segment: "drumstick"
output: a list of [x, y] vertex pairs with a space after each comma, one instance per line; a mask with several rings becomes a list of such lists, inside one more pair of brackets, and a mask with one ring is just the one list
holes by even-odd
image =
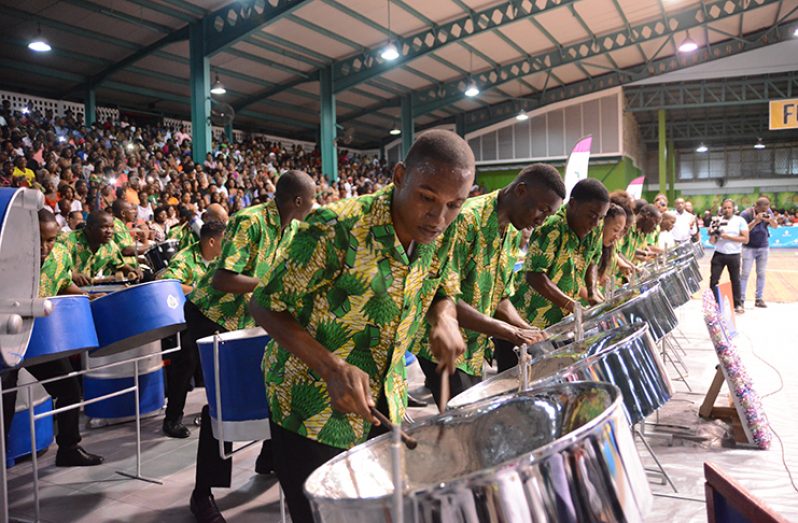
[[[408, 435], [404, 430], [400, 428], [400, 434], [402, 441], [409, 450], [415, 449], [418, 445], [417, 440], [411, 436]], [[382, 413], [374, 407], [372, 407], [371, 410], [372, 415], [378, 419], [381, 424], [394, 430], [396, 429], [390, 420]]]
[[441, 376], [440, 390], [439, 403], [438, 407], [441, 414], [446, 410], [446, 406], [450, 398], [450, 392], [449, 375], [448, 371], [445, 367], [442, 371]]

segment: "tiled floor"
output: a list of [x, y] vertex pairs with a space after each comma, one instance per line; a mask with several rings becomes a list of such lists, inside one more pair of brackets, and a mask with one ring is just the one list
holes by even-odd
[[[41, 520], [55, 523], [76, 522], [191, 522], [188, 500], [192, 488], [198, 428], [188, 440], [167, 439], [160, 434], [161, 416], [145, 419], [142, 426], [143, 449], [142, 474], [163, 480], [163, 486], [127, 479], [114, 472], [118, 470], [135, 471], [135, 440], [132, 423], [83, 431], [86, 449], [106, 456], [106, 463], [98, 467], [82, 469], [54, 468], [54, 447], [40, 458]], [[655, 438], [653, 443], [662, 462], [673, 478], [681, 494], [700, 501], [678, 500], [658, 496], [647, 522], [705, 522], [702, 462], [714, 461], [767, 503], [778, 509], [789, 519], [798, 519], [798, 493], [792, 490], [782, 464], [779, 443], [775, 440], [770, 451], [724, 448], [725, 426], [719, 422], [700, 421], [696, 411], [712, 378], [717, 360], [709, 342], [700, 312], [700, 303], [695, 299], [679, 311], [682, 329], [689, 339], [685, 344], [693, 394], [681, 383], [675, 383], [676, 394], [661, 412], [660, 420], [688, 426], [692, 435], [702, 437], [702, 441], [676, 439], [672, 445]], [[785, 442], [786, 462], [798, 473], [798, 423], [794, 418], [794, 406], [798, 401], [798, 382], [790, 378], [798, 369], [794, 330], [790, 327], [798, 316], [798, 305], [794, 294], [790, 304], [773, 303], [769, 309], [749, 309], [738, 321], [738, 345], [761, 396], [772, 392], [763, 401], [773, 426]], [[236, 454], [232, 489], [216, 491], [217, 501], [229, 521], [269, 523], [280, 521], [279, 491], [273, 478], [257, 476], [253, 467], [260, 446], [254, 446]], [[30, 462], [24, 462], [9, 470], [9, 489], [12, 517], [33, 519], [33, 500]], [[187, 420], [199, 412], [204, 401], [204, 391], [191, 392], [187, 406]], [[434, 413], [434, 406], [412, 410], [411, 415], [417, 419]], [[411, 390], [421, 386], [420, 371], [411, 366]], [[777, 392], [780, 378], [761, 360], [766, 360], [780, 371], [785, 380], [783, 389]], [[666, 486], [652, 485], [654, 492], [668, 493]], [[701, 263], [708, 265], [708, 255]]]

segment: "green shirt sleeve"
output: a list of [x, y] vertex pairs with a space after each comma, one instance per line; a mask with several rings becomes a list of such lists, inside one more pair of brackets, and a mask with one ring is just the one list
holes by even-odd
[[261, 248], [268, 249], [267, 242], [272, 241], [268, 236], [261, 239], [261, 226], [256, 217], [244, 214], [237, 218], [227, 229], [223, 242], [223, 247], [218, 267], [238, 274], [245, 273], [252, 273], [259, 246], [263, 242]]
[[548, 273], [555, 261], [556, 249], [553, 248], [559, 235], [557, 230], [548, 223], [546, 223], [540, 227], [533, 230], [529, 240], [527, 256], [523, 267], [522, 272], [529, 272]]
[[63, 244], [55, 243], [51, 251], [45, 260], [41, 268], [40, 277], [40, 286], [39, 297], [55, 296], [68, 287], [72, 281], [72, 262], [69, 252]]

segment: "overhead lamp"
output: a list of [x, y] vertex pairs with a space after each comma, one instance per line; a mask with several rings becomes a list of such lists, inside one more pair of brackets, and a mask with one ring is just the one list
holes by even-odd
[[389, 132], [389, 134], [393, 136], [397, 136], [401, 134], [401, 131], [395, 123], [392, 128]]
[[692, 53], [698, 49], [698, 45], [689, 35], [689, 31], [687, 31], [685, 40], [683, 40], [678, 49], [680, 53]]
[[466, 89], [464, 94], [468, 97], [475, 97], [479, 95], [480, 91], [475, 81], [471, 80]]
[[40, 24], [39, 24], [38, 28], [37, 35], [34, 39], [29, 42], [28, 48], [36, 52], [48, 52], [52, 50], [52, 48], [46, 38], [43, 37]]
[[704, 153], [708, 151], [708, 150], [707, 146], [702, 143], [696, 148], [696, 152], [700, 153]]
[[220, 80], [217, 73], [215, 81], [210, 91], [211, 94], [222, 95], [226, 93], [226, 90], [223, 84]]
[[516, 119], [516, 120], [520, 121], [524, 121], [528, 120], [529, 116], [528, 115], [524, 110], [522, 110], [517, 114]]
[[758, 140], [756, 144], [754, 145], [754, 149], [756, 149], [761, 150], [766, 148], [765, 144], [763, 143], [761, 138], [758, 138]]
[[796, 27], [793, 33], [793, 36], [798, 37], [798, 27]]
[[385, 60], [390, 61], [396, 60], [399, 56], [399, 52], [396, 46], [393, 42], [389, 42], [387, 46], [383, 49], [380, 56]]

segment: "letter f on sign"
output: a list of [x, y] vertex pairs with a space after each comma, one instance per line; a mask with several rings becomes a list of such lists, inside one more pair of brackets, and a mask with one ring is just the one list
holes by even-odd
[[785, 126], [789, 124], [791, 117], [794, 118], [796, 117], [794, 110], [795, 110], [796, 106], [795, 104], [785, 104], [783, 107], [783, 123]]

